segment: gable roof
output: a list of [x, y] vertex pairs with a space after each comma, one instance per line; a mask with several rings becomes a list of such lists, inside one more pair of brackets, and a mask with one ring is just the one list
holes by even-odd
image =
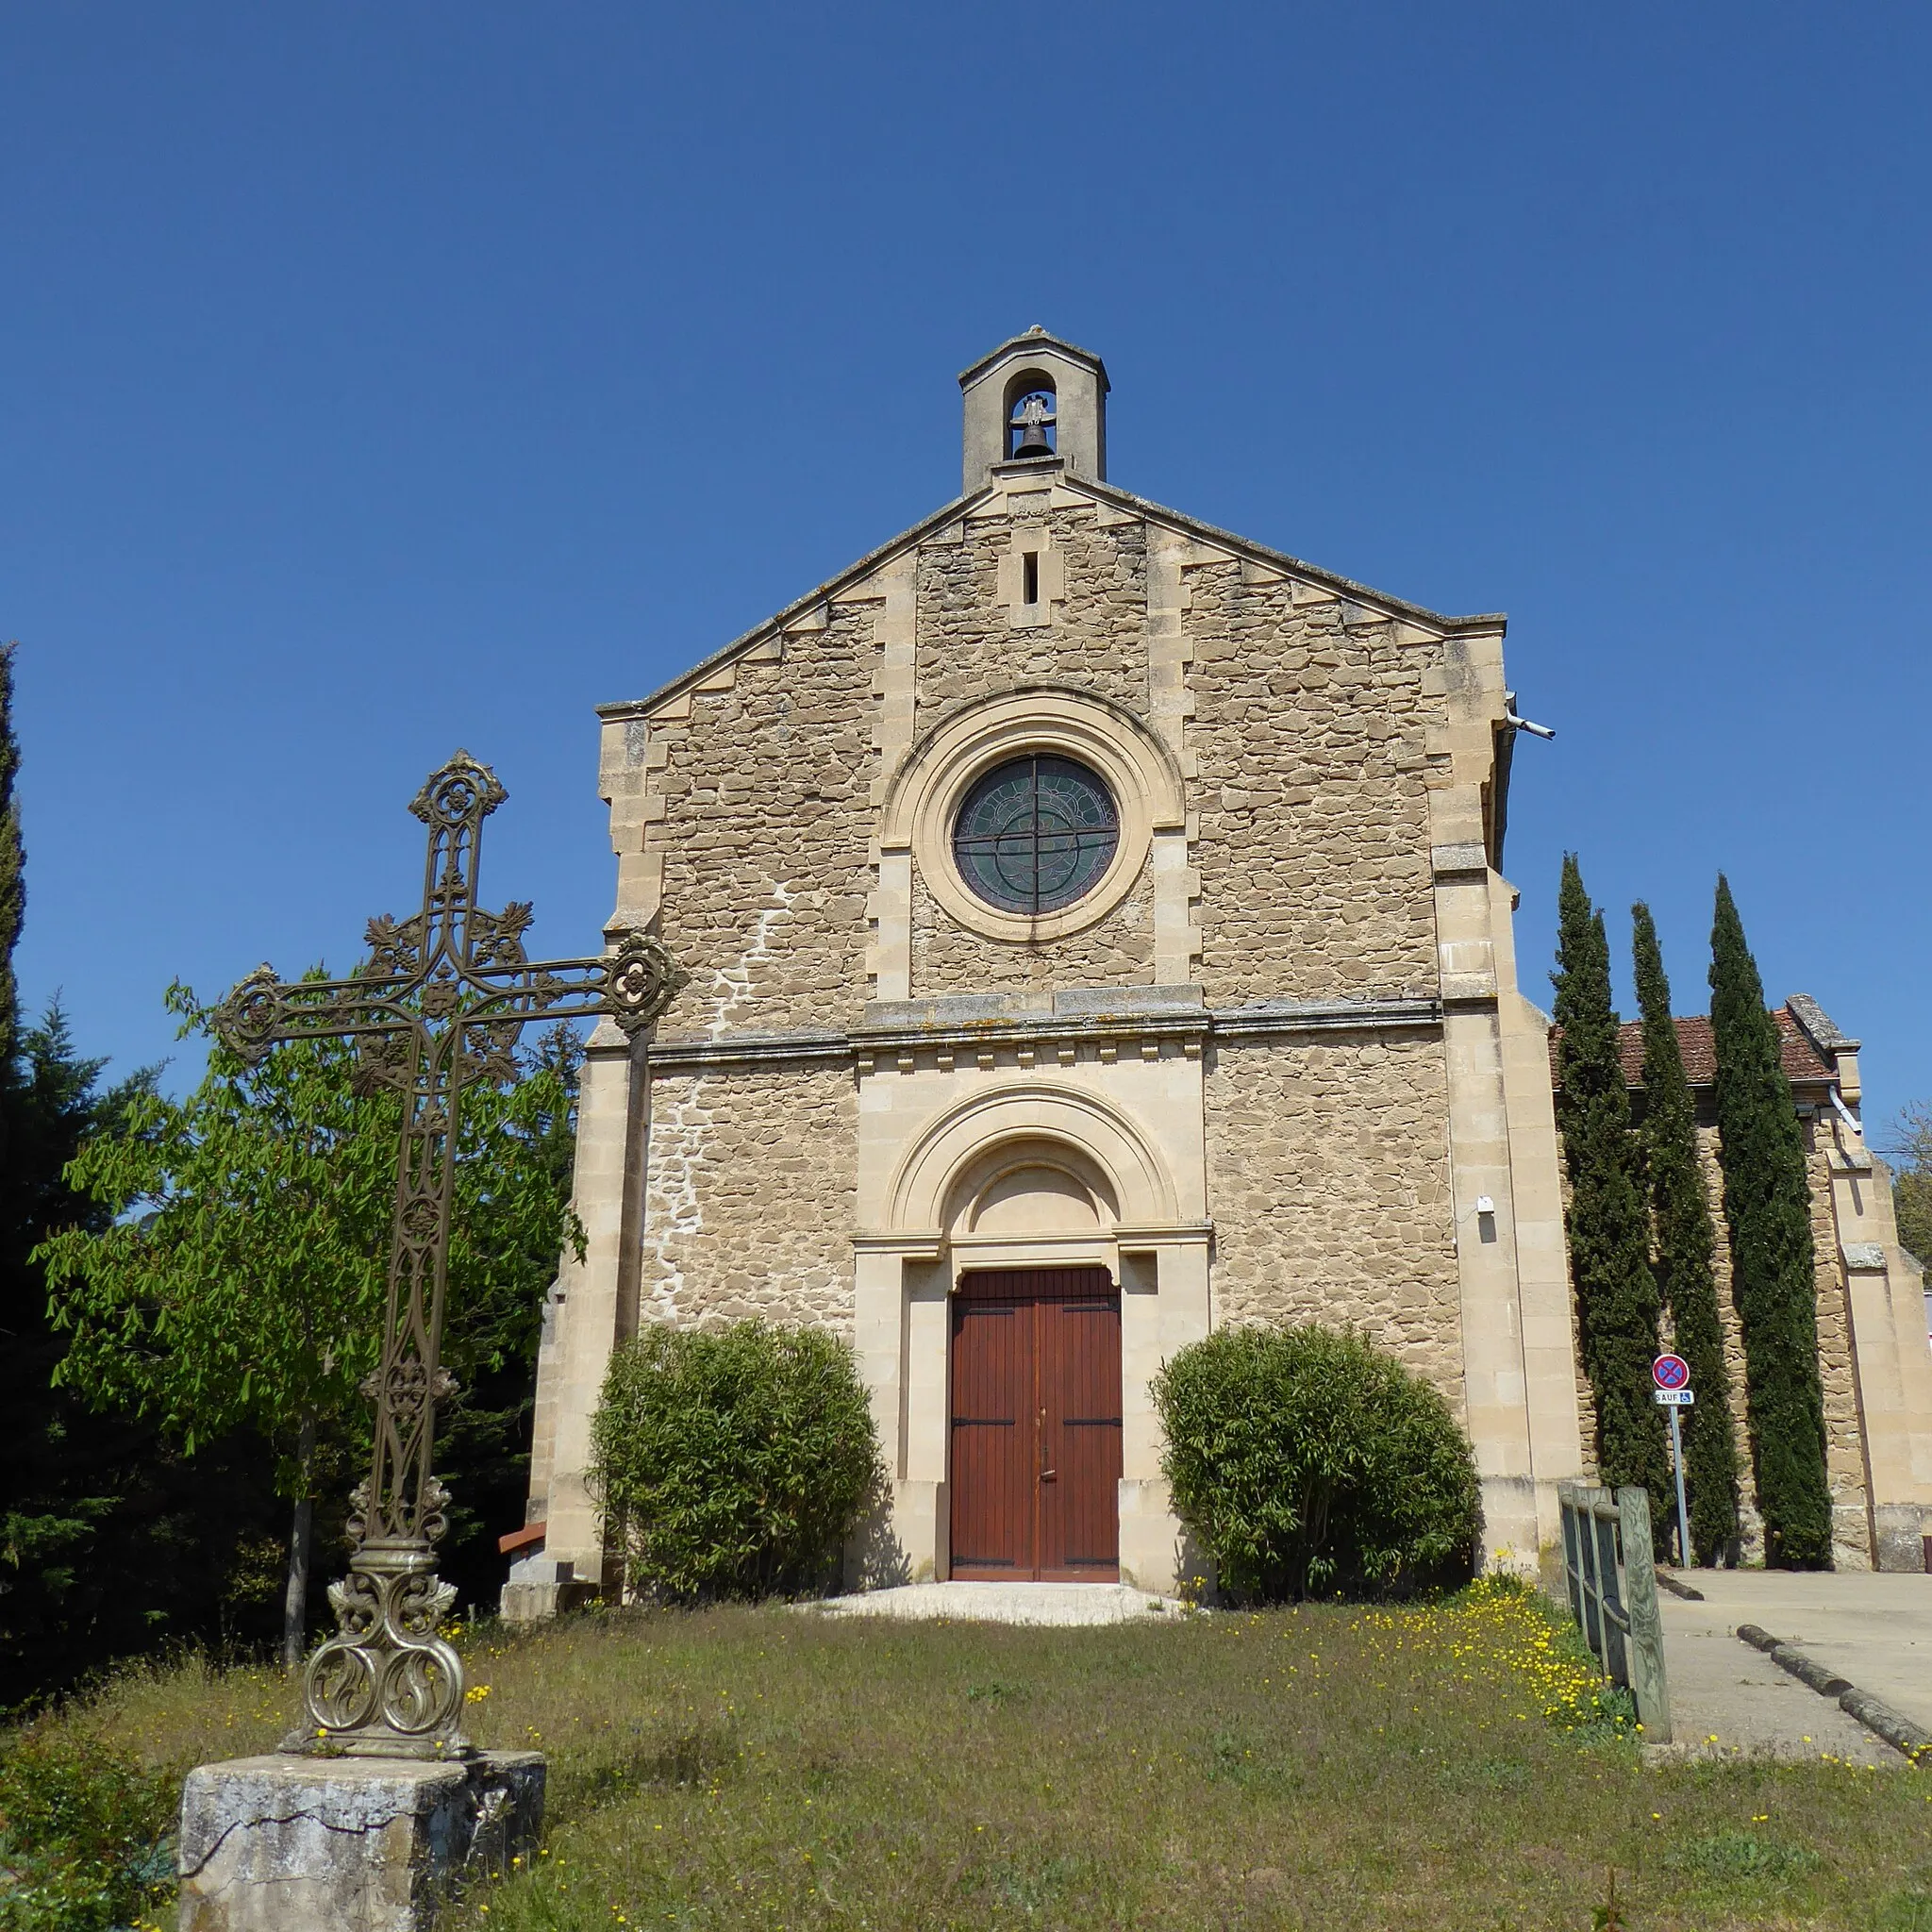
[[1103, 395], [1110, 391], [1110, 383], [1101, 358], [1095, 354], [1055, 336], [1037, 325], [1028, 330], [1008, 339], [979, 358], [959, 374], [958, 380], [962, 388], [985, 371], [1003, 359], [1044, 347], [1054, 349], [1066, 358], [1086, 364], [1097, 375]]
[[[1225, 551], [1234, 558], [1247, 558], [1389, 618], [1413, 624], [1437, 636], [1502, 631], [1507, 622], [1502, 612], [1452, 617], [1396, 597], [1096, 479], [1064, 475], [1058, 466], [1038, 465], [1057, 489], [1077, 493]], [[596, 707], [600, 718], [614, 719], [644, 715], [714, 675], [725, 665], [792, 629], [802, 628], [817, 608], [834, 602], [904, 551], [964, 516], [998, 492], [991, 487], [953, 500], [642, 697]]]
[[[1771, 1010], [1778, 1030], [1783, 1070], [1794, 1087], [1825, 1085], [1836, 1079], [1838, 1073], [1791, 1009], [1801, 999], [1817, 1008], [1806, 995], [1794, 995], [1789, 1004]], [[1674, 1016], [1673, 1022], [1689, 1082], [1693, 1089], [1710, 1088], [1715, 1080], [1716, 1059], [1711, 1022], [1707, 1015]], [[1623, 1023], [1619, 1041], [1620, 1058], [1626, 1085], [1633, 1091], [1642, 1091], [1643, 1039], [1641, 1021]], [[1558, 1050], [1562, 1028], [1553, 1027], [1548, 1040], [1553, 1088], [1561, 1091]]]

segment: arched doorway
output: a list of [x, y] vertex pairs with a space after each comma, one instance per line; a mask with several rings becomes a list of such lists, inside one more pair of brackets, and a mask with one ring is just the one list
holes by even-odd
[[1104, 1177], [1071, 1150], [1023, 1144], [995, 1151], [975, 1164], [956, 1192], [951, 1228], [961, 1263], [949, 1308], [949, 1480], [952, 1575], [968, 1580], [1113, 1581], [1119, 1577], [1119, 1488], [1123, 1466], [1121, 1298], [1108, 1266], [1083, 1260], [1082, 1249], [1106, 1240], [1115, 1208]]

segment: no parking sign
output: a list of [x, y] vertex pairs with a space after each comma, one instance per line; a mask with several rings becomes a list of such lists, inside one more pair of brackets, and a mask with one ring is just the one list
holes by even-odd
[[1670, 1409], [1674, 1475], [1675, 1481], [1678, 1524], [1678, 1562], [1688, 1565], [1692, 1558], [1686, 1500], [1680, 1419], [1680, 1410], [1694, 1404], [1694, 1393], [1690, 1385], [1690, 1366], [1684, 1357], [1674, 1353], [1661, 1353], [1653, 1362], [1654, 1402]]

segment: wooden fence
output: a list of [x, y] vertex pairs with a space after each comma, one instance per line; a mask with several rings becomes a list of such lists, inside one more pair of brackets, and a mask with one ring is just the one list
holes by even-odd
[[1614, 1491], [1566, 1483], [1558, 1485], [1568, 1596], [1571, 1609], [1609, 1682], [1631, 1690], [1648, 1742], [1672, 1742], [1671, 1714], [1647, 1494], [1641, 1487], [1626, 1486]]

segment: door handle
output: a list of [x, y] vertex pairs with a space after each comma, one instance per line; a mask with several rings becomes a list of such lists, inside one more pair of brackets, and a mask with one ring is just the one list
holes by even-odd
[[1046, 1466], [1046, 1440], [1047, 1411], [1042, 1407], [1038, 1411], [1037, 1431], [1038, 1456], [1038, 1480], [1041, 1483], [1057, 1480], [1057, 1472]]

